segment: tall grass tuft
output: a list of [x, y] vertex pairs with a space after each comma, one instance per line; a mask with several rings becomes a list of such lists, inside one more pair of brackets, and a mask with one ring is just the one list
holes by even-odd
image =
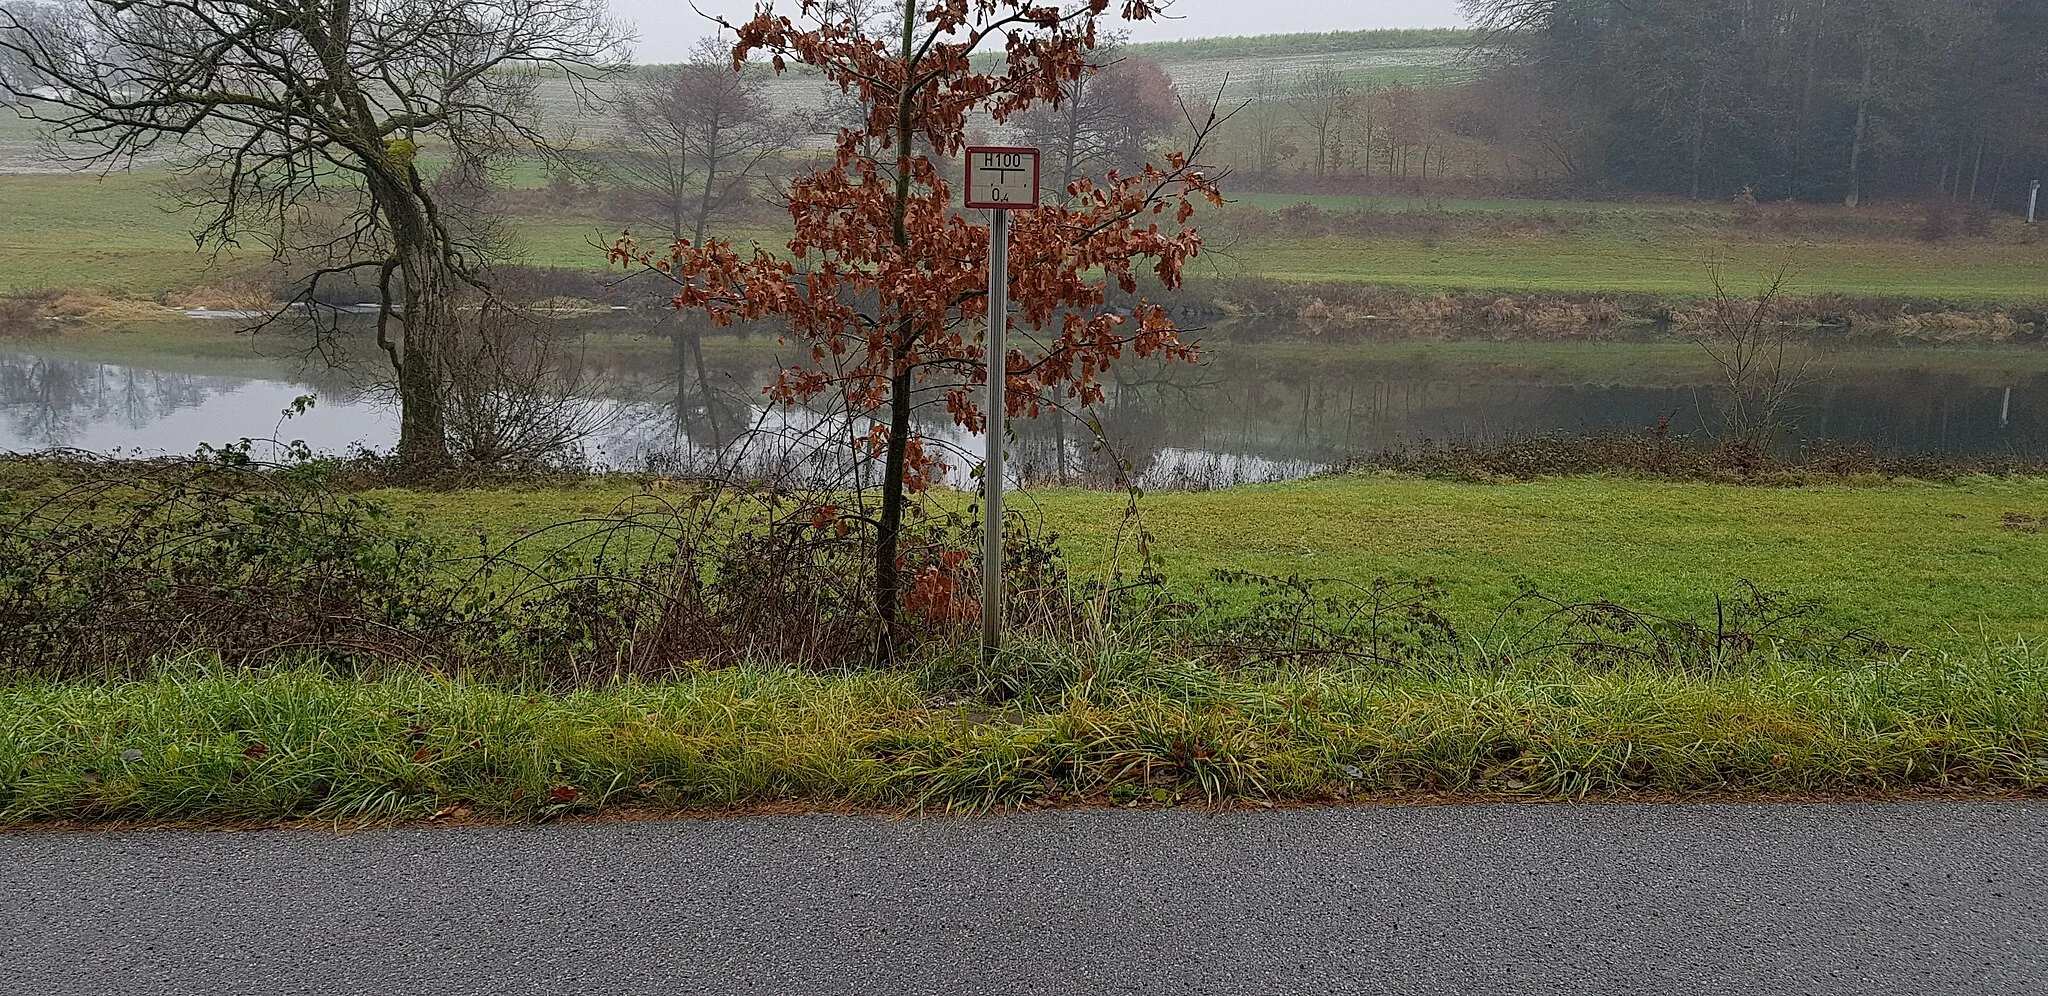
[[241, 670], [197, 658], [170, 662], [152, 679], [124, 683], [26, 682], [0, 689], [0, 824], [64, 821], [322, 821], [350, 823], [460, 816], [536, 819], [625, 808], [666, 811], [790, 804], [910, 810], [972, 810], [1032, 804], [1289, 802], [1433, 793], [1569, 798], [1636, 793], [1862, 793], [1915, 790], [2036, 791], [2048, 784], [2048, 656], [2016, 643], [1969, 655], [1830, 661], [1770, 649], [1716, 673], [1676, 671], [1638, 660], [1595, 669], [1560, 660], [1489, 663], [1444, 657], [1404, 669], [1288, 665], [1246, 669], [1111, 649], [1070, 657], [1053, 648], [1023, 648], [1001, 664], [1021, 676], [994, 698], [963, 689], [964, 661], [931, 660], [923, 670], [825, 676], [785, 667], [732, 667], [664, 682], [549, 694], [424, 675], [354, 680], [317, 667]]

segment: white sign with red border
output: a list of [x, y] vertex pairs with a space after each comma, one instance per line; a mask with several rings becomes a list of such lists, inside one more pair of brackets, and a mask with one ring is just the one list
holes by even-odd
[[998, 146], [973, 146], [966, 149], [967, 158], [965, 206], [969, 208], [1012, 210], [1031, 210], [1040, 207], [1040, 152], [1037, 148]]

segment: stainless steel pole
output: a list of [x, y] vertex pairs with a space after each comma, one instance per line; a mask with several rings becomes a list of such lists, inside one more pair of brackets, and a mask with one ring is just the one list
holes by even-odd
[[1008, 211], [994, 208], [991, 213], [990, 238], [989, 314], [986, 338], [988, 382], [985, 428], [984, 498], [983, 619], [983, 663], [992, 663], [999, 649], [1003, 617], [1003, 452], [1006, 416], [1005, 397], [1006, 364]]

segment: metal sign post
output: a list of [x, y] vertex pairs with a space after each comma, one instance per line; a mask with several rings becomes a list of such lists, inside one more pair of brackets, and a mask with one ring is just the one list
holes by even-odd
[[988, 373], [985, 430], [983, 572], [982, 610], [983, 614], [982, 656], [985, 663], [992, 662], [1000, 646], [1003, 615], [1003, 445], [1006, 434], [1006, 357], [1009, 211], [1035, 209], [1039, 206], [1040, 154], [1035, 148], [975, 146], [967, 149], [965, 206], [991, 211], [986, 369]]

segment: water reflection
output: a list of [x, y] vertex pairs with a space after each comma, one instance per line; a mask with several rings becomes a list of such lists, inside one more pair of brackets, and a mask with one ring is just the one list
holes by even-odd
[[[1543, 432], [1638, 431], [1667, 420], [1673, 434], [1707, 437], [1720, 420], [1713, 384], [1641, 386], [1574, 383], [1503, 367], [1417, 361], [1306, 362], [1228, 343], [1211, 346], [1203, 366], [1137, 363], [1116, 370], [1101, 405], [1015, 426], [1012, 475], [1042, 483], [1101, 483], [1125, 477], [1151, 486], [1288, 479], [1350, 457], [1422, 441], [1500, 438]], [[62, 447], [144, 454], [184, 452], [245, 437], [303, 440], [319, 451], [390, 447], [395, 437], [396, 417], [380, 392], [357, 379], [285, 360], [227, 362], [236, 375], [185, 372], [207, 362], [179, 360], [184, 370], [0, 349], [0, 451]], [[594, 465], [619, 469], [688, 469], [716, 462], [750, 473], [838, 466], [866, 422], [762, 406], [760, 388], [778, 367], [770, 348], [726, 349], [701, 372], [686, 363], [680, 377], [666, 340], [586, 349], [581, 361], [603, 374], [615, 395], [586, 403], [603, 407], [604, 430], [587, 442], [584, 456]], [[1824, 438], [1901, 454], [2048, 454], [2048, 426], [2037, 414], [2048, 399], [2048, 377], [2025, 374], [1988, 387], [1984, 374], [1942, 369], [1938, 350], [1846, 365], [1854, 373], [1819, 373], [1798, 394], [1786, 446]], [[921, 429], [951, 456], [951, 482], [968, 485], [981, 443], [942, 418], [921, 420]], [[307, 392], [321, 397], [317, 409], [286, 422], [280, 413]]]

